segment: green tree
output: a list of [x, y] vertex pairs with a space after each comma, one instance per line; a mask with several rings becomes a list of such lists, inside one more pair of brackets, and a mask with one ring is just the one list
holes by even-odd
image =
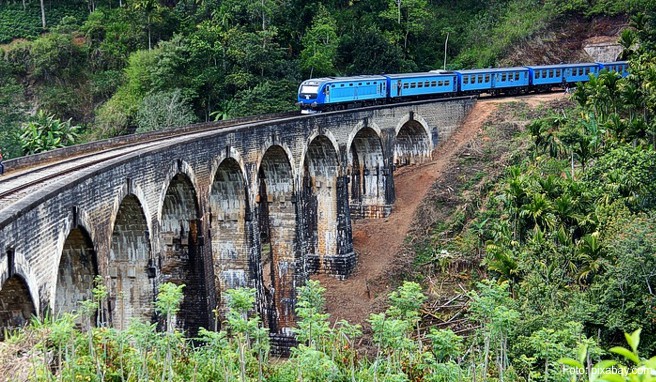
[[396, 30], [391, 34], [390, 38], [393, 43], [401, 44], [407, 57], [409, 47], [408, 45], [410, 37], [416, 37], [425, 29], [427, 20], [430, 15], [428, 5], [428, 1], [424, 0], [388, 0], [388, 8], [380, 14], [382, 18], [395, 22]]
[[168, 129], [187, 125], [196, 121], [196, 118], [187, 100], [181, 94], [181, 90], [177, 89], [172, 92], [162, 92], [154, 93], [145, 97], [136, 115], [136, 123], [137, 127], [136, 132], [140, 133], [145, 132], [163, 129]]
[[146, 26], [148, 41], [148, 49], [151, 50], [153, 46], [152, 39], [152, 29], [153, 23], [161, 17], [161, 12], [163, 8], [158, 0], [133, 0], [131, 6], [134, 10], [143, 14], [146, 19]]
[[18, 138], [20, 130], [20, 123], [27, 119], [26, 108], [26, 101], [24, 97], [22, 88], [15, 79], [8, 63], [0, 58], [0, 146], [2, 149], [4, 158], [8, 159], [22, 155], [22, 149]]
[[300, 52], [301, 66], [304, 71], [311, 73], [311, 76], [316, 76], [333, 75], [335, 72], [335, 63], [339, 42], [339, 38], [337, 34], [337, 25], [335, 20], [327, 9], [321, 4], [317, 13], [314, 18], [311, 26], [303, 37], [302, 42], [304, 49]]

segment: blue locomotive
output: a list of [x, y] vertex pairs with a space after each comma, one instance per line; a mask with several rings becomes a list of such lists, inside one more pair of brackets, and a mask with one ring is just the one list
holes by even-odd
[[297, 104], [304, 114], [323, 111], [329, 111], [357, 107], [419, 99], [488, 94], [494, 96], [549, 91], [555, 88], [568, 88], [579, 82], [588, 81], [590, 75], [596, 75], [603, 70], [619, 73], [623, 77], [629, 74], [627, 61], [587, 63], [518, 67], [448, 71], [436, 70], [430, 72], [378, 75], [365, 75], [349, 77], [330, 77], [305, 80], [299, 87]]

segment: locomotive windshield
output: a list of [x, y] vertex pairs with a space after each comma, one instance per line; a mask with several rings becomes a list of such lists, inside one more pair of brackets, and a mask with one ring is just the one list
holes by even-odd
[[318, 91], [318, 85], [302, 85], [301, 87], [301, 91], [299, 91], [303, 94], [312, 94], [316, 95]]

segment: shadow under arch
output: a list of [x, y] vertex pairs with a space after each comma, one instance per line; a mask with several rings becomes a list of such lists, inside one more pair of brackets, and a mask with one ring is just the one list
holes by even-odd
[[150, 236], [146, 217], [140, 201], [134, 194], [128, 194], [120, 202], [112, 230], [109, 259], [108, 274], [111, 280], [109, 289], [110, 321], [116, 329], [126, 329], [131, 318], [135, 318], [144, 321], [151, 322], [153, 318], [153, 303], [155, 296], [155, 287], [151, 251]]
[[5, 330], [9, 331], [23, 327], [27, 324], [32, 316], [36, 314], [36, 309], [26, 281], [20, 274], [13, 274], [5, 281], [0, 290], [0, 340], [4, 340]]
[[[203, 255], [202, 228], [198, 203], [197, 193], [189, 176], [183, 173], [177, 173], [170, 181], [162, 202], [161, 210], [159, 237], [160, 248], [157, 259], [160, 271], [159, 282], [170, 282], [177, 285], [184, 284], [183, 297], [176, 324], [185, 330], [188, 336], [195, 337], [200, 327], [208, 327], [207, 291], [206, 286]], [[164, 325], [164, 321], [160, 320], [160, 324]]]
[[54, 298], [54, 312], [56, 316], [62, 313], [73, 313], [78, 312], [83, 301], [92, 299], [92, 290], [94, 287], [94, 279], [99, 274], [98, 269], [98, 263], [95, 250], [90, 236], [87, 230], [83, 227], [79, 225], [70, 230], [64, 242], [59, 261], [57, 276], [57, 281]]
[[339, 174], [339, 166], [338, 155], [333, 143], [329, 138], [323, 135], [318, 135], [308, 144], [303, 163], [303, 176], [300, 189], [302, 203], [301, 207], [303, 220], [304, 236], [304, 252], [308, 258], [308, 268], [315, 273], [323, 268], [323, 260], [325, 256], [335, 256], [338, 251], [338, 201], [337, 183]]
[[259, 166], [257, 179], [258, 193], [256, 200], [261, 249], [261, 265], [263, 272], [263, 285], [265, 304], [265, 321], [271, 332], [276, 333], [291, 334], [291, 329], [295, 324], [294, 312], [295, 300], [295, 281], [297, 265], [296, 232], [297, 217], [293, 170], [287, 153], [283, 147], [275, 145], [268, 148], [263, 156]]
[[[217, 289], [223, 290], [248, 286], [250, 278], [256, 274], [252, 269], [253, 265], [249, 260], [249, 228], [247, 223], [251, 215], [247, 184], [243, 170], [238, 160], [232, 157], [226, 157], [221, 161], [216, 170], [211, 187], [209, 200], [210, 216], [210, 231], [212, 243], [212, 253]], [[225, 314], [225, 301], [221, 300], [221, 313]]]

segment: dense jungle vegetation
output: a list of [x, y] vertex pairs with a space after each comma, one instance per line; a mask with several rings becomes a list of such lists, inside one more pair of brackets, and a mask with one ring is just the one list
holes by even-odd
[[648, 6], [649, 0], [614, 1], [610, 0], [524, 0], [462, 1], [422, 0], [384, 1], [362, 0], [64, 0], [0, 0], [0, 146], [8, 158], [99, 138], [205, 121], [294, 109], [294, 97], [299, 81], [311, 76], [389, 73], [440, 68], [444, 65], [444, 45], [448, 36], [447, 67], [461, 68], [494, 66], [517, 43], [546, 28], [553, 20], [565, 17], [587, 17], [622, 14]]
[[[125, 332], [103, 327], [95, 312], [107, 295], [100, 283], [80, 315], [38, 319], [0, 344], [0, 368], [10, 380], [71, 381], [368, 381], [654, 381], [656, 345], [656, 66], [656, 2], [554, 1], [442, 2], [406, 1], [401, 16], [423, 9], [422, 15], [396, 24], [395, 2], [307, 2], [241, 1], [169, 3], [148, 0], [120, 5], [114, 2], [65, 5], [80, 16], [64, 17], [44, 35], [25, 27], [18, 36], [0, 24], [0, 38], [22, 38], [5, 46], [0, 68], [0, 113], [2, 144], [18, 153], [35, 152], [44, 147], [157, 126], [169, 109], [176, 118], [171, 124], [287, 109], [299, 79], [308, 75], [424, 69], [441, 65], [445, 28], [454, 28], [449, 54], [455, 65], [487, 66], [500, 57], [511, 42], [541, 27], [531, 14], [544, 22], [563, 13], [595, 14], [625, 12], [635, 5], [630, 27], [620, 35], [632, 72], [625, 80], [606, 72], [575, 89], [571, 106], [546, 113], [510, 139], [530, 144], [517, 145], [513, 163], [500, 178], [477, 190], [477, 202], [455, 212], [450, 219], [434, 226], [430, 235], [416, 243], [415, 269], [390, 297], [386, 311], [369, 316], [373, 355], [357, 351], [364, 328], [345, 322], [329, 324], [320, 284], [312, 281], [298, 290], [298, 344], [288, 361], [271, 361], [267, 332], [253, 312], [255, 291], [243, 289], [226, 292], [230, 309], [221, 331], [200, 330], [199, 338], [190, 342], [174, 325], [184, 286], [162, 285], [156, 305], [163, 327], [135, 322]], [[466, 330], [460, 332], [428, 325], [421, 307], [429, 297], [420, 287], [428, 277], [437, 277], [457, 262], [473, 264], [470, 277], [472, 291], [467, 293]], [[23, 5], [3, 2], [1, 15], [8, 9], [21, 10]], [[477, 55], [469, 43], [491, 53]], [[480, 32], [466, 32], [475, 25]]]

